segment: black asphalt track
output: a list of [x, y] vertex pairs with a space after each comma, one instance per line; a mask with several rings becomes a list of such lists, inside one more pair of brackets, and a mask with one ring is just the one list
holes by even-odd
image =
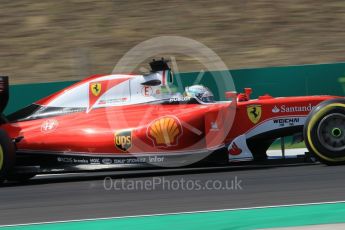
[[[345, 166], [303, 165], [293, 165], [281, 167], [270, 166], [264, 167], [245, 167], [235, 168], [223, 167], [206, 169], [202, 168], [187, 170], [173, 170], [134, 172], [123, 172], [54, 176], [41, 176], [34, 178], [31, 182], [23, 184], [5, 184], [0, 187], [0, 225], [54, 221], [108, 217], [193, 211], [250, 207], [303, 203], [345, 200]], [[105, 176], [111, 176], [116, 187], [109, 191], [110, 180], [106, 181], [107, 190], [104, 186], [104, 180]], [[216, 181], [214, 189], [202, 189], [208, 181]], [[228, 180], [228, 189], [217, 190], [222, 182], [224, 187]], [[164, 183], [153, 188], [151, 181]], [[232, 190], [230, 183], [237, 179], [237, 188], [234, 181]], [[121, 178], [126, 178], [122, 189]], [[138, 188], [130, 190], [135, 182]], [[208, 182], [209, 188], [212, 188], [212, 182]], [[145, 188], [143, 183], [147, 183]], [[201, 186], [197, 188], [197, 184]]]

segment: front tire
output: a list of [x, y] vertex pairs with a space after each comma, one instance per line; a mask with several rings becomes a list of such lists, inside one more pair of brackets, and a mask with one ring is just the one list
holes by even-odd
[[304, 127], [304, 139], [308, 150], [314, 154], [320, 162], [324, 163], [328, 165], [336, 165], [345, 163], [345, 99], [331, 99], [333, 100], [328, 100], [321, 103], [316, 107], [312, 111], [309, 115]]

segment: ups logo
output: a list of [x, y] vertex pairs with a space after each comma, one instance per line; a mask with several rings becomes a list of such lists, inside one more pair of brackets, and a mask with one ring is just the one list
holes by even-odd
[[124, 152], [128, 151], [132, 146], [132, 131], [130, 130], [128, 131], [123, 131], [115, 132], [114, 137], [115, 147], [120, 150]]

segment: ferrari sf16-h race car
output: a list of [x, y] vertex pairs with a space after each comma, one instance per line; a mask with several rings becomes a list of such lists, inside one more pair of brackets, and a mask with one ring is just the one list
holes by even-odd
[[[143, 75], [123, 74], [99, 75], [92, 76], [7, 116], [2, 115], [0, 131], [0, 180], [25, 180], [42, 173], [58, 173], [97, 170], [116, 170], [124, 168], [161, 167], [173, 167], [186, 166], [200, 162], [217, 162], [227, 164], [247, 161], [260, 163], [268, 160], [266, 151], [277, 138], [297, 134], [301, 134], [310, 153], [320, 161], [329, 165], [345, 163], [345, 99], [337, 96], [307, 96], [275, 98], [269, 95], [260, 96], [256, 99], [250, 99], [251, 89], [247, 88], [244, 93], [224, 92], [229, 100], [215, 102], [212, 91], [202, 85], [193, 85], [185, 88], [184, 92], [179, 93], [173, 90], [174, 76], [167, 62], [163, 59], [150, 62], [151, 72]], [[3, 112], [8, 100], [8, 77], [1, 77], [0, 87], [1, 99], [0, 108]]]

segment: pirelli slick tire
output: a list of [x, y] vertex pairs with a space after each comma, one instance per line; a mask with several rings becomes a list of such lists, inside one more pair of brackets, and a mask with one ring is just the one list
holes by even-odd
[[328, 100], [321, 103], [311, 111], [304, 126], [304, 139], [308, 150], [316, 156], [319, 161], [328, 165], [337, 165], [345, 163], [345, 99], [331, 99], [333, 100]]
[[15, 154], [14, 145], [13, 143], [7, 134], [5, 130], [1, 129], [0, 130], [0, 182], [3, 182], [6, 178], [11, 172], [14, 166], [15, 162]]
[[9, 137], [6, 132], [2, 129], [0, 129], [0, 183], [4, 181], [12, 170], [14, 166], [15, 162], [15, 154], [14, 145]]

